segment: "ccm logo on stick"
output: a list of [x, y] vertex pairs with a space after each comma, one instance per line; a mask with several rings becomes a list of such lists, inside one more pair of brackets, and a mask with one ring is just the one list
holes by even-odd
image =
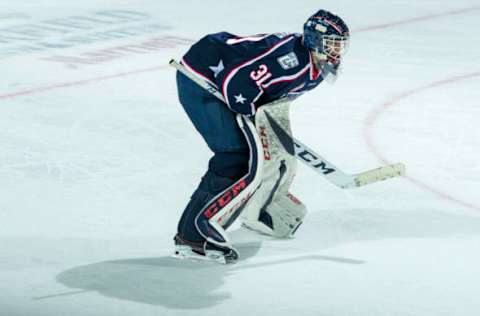
[[299, 158], [306, 162], [315, 168], [320, 169], [321, 169], [323, 174], [328, 174], [332, 173], [336, 171], [334, 168], [328, 167], [327, 168], [327, 164], [324, 161], [320, 160], [313, 154], [306, 149], [296, 143], [293, 144], [300, 150], [295, 154], [299, 157]]

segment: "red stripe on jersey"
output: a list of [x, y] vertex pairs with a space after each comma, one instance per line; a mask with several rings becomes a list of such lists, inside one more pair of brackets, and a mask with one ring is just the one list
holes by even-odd
[[261, 86], [266, 89], [272, 85], [277, 84], [283, 82], [289, 82], [293, 81], [297, 79], [307, 72], [311, 66], [309, 63], [308, 65], [303, 68], [302, 70], [297, 73], [293, 75], [280, 77], [276, 79], [269, 81], [267, 84], [263, 85]]

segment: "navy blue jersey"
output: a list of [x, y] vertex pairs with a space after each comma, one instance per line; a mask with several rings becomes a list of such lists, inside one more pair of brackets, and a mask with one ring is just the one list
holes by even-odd
[[299, 95], [317, 86], [322, 80], [321, 71], [317, 70], [313, 63], [309, 50], [303, 46], [301, 34], [287, 34], [283, 33], [263, 34], [246, 37], [241, 37], [225, 32], [205, 36], [191, 47], [181, 61], [188, 69], [220, 90], [225, 98], [230, 109], [238, 113], [249, 115], [254, 115], [257, 107], [284, 97], [290, 97]]

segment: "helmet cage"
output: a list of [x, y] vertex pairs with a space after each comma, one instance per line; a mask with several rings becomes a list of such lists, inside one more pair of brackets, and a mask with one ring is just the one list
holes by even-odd
[[304, 42], [307, 48], [326, 59], [336, 64], [347, 51], [349, 44], [349, 36], [333, 35], [325, 35], [318, 31], [314, 30], [305, 30], [304, 35]]
[[327, 56], [328, 60], [335, 64], [340, 60], [342, 56], [344, 56], [348, 49], [348, 43], [349, 45], [348, 37], [344, 36], [334, 35], [323, 35], [322, 38], [322, 51], [320, 52]]

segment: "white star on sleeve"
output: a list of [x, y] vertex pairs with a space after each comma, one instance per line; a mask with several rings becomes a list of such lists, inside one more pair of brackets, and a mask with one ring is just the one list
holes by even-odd
[[247, 99], [243, 97], [242, 94], [238, 94], [240, 95], [234, 95], [235, 101], [237, 103], [245, 104], [244, 103], [246, 100]]
[[209, 67], [212, 71], [214, 73], [214, 77], [216, 78], [220, 72], [224, 70], [224, 67], [223, 60], [220, 60], [217, 66], [209, 66]]

